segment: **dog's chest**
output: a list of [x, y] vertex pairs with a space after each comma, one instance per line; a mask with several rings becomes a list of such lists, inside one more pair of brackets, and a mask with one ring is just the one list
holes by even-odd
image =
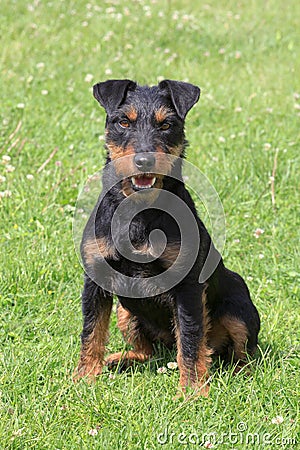
[[147, 223], [140, 218], [132, 220], [129, 226], [120, 228], [118, 233], [113, 236], [92, 237], [86, 240], [83, 245], [83, 259], [88, 266], [98, 265], [103, 259], [116, 265], [122, 267], [121, 271], [129, 275], [133, 271], [147, 277], [147, 271], [160, 272], [169, 268], [174, 263], [178, 256], [180, 249], [180, 234], [172, 222], [166, 223], [162, 220], [159, 224], [155, 222]]
[[120, 248], [129, 243], [129, 246], [131, 254], [128, 254], [129, 260], [144, 263], [154, 262], [160, 264], [164, 270], [165, 269], [171, 266], [177, 258], [180, 248], [180, 232], [176, 223], [170, 218], [166, 219], [162, 214], [160, 219], [148, 222], [139, 218], [130, 224], [129, 233], [129, 241], [126, 237], [120, 236]]

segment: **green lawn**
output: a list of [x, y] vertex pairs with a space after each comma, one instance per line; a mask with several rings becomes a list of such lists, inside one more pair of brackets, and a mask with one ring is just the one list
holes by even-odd
[[[299, 193], [300, 69], [299, 40], [300, 5], [296, 0], [211, 1], [206, 3], [189, 0], [81, 1], [2, 1], [0, 19], [1, 72], [0, 153], [1, 280], [0, 285], [1, 320], [0, 379], [0, 446], [4, 449], [111, 449], [204, 448], [208, 441], [216, 448], [258, 449], [295, 448], [299, 445], [299, 343], [300, 339], [299, 276]], [[88, 176], [97, 171], [104, 162], [103, 137], [105, 115], [91, 95], [91, 84], [109, 78], [130, 78], [142, 83], [155, 84], [162, 78], [186, 80], [201, 86], [201, 100], [188, 116], [186, 128], [190, 144], [188, 159], [208, 177], [220, 196], [226, 215], [226, 243], [223, 253], [226, 265], [244, 275], [261, 316], [260, 351], [251, 377], [232, 376], [232, 370], [213, 365], [209, 399], [191, 398], [185, 401], [173, 401], [179, 376], [177, 370], [168, 369], [167, 373], [157, 373], [157, 369], [176, 359], [176, 355], [161, 348], [156, 360], [121, 375], [105, 372], [94, 386], [83, 382], [72, 384], [72, 372], [76, 365], [80, 348], [82, 269], [74, 248], [72, 233], [72, 219], [77, 197]], [[113, 317], [108, 351], [116, 351], [124, 347]], [[263, 230], [259, 237], [254, 237], [257, 229]]]

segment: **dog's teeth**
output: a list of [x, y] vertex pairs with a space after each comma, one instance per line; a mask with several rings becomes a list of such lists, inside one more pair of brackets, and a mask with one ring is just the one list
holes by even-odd
[[150, 188], [154, 185], [156, 181], [156, 177], [150, 178], [149, 179], [149, 183], [147, 184], [139, 184], [138, 179], [140, 178], [132, 176], [134, 177], [131, 177], [131, 181], [134, 186], [140, 189], [148, 189]]

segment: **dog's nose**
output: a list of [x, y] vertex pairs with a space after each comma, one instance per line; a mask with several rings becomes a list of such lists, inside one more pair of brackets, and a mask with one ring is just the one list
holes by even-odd
[[148, 153], [150, 154], [136, 154], [134, 158], [134, 161], [136, 166], [140, 171], [147, 172], [151, 171], [153, 168], [155, 164], [155, 158], [154, 154]]

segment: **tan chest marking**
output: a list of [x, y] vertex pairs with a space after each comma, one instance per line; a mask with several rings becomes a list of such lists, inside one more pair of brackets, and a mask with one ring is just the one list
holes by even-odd
[[115, 248], [112, 244], [108, 242], [106, 238], [93, 238], [95, 239], [90, 239], [85, 242], [83, 246], [83, 254], [85, 262], [89, 265], [93, 265], [96, 259], [116, 259], [117, 257]]

